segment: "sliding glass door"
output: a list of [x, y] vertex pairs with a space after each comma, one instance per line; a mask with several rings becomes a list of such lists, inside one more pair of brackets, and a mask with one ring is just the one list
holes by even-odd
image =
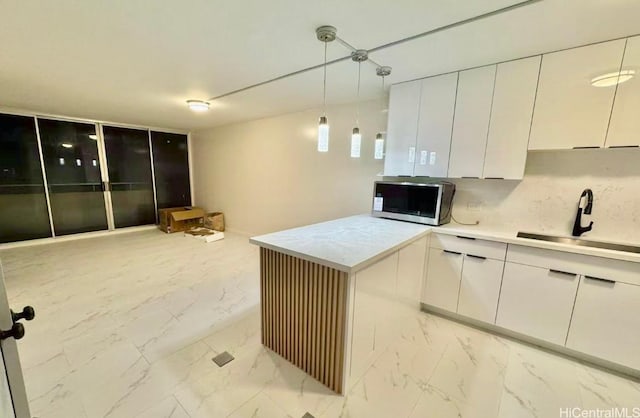
[[106, 230], [108, 226], [98, 150], [98, 138], [95, 124], [91, 124], [38, 118], [38, 124], [49, 193], [53, 225], [56, 236], [93, 231]]
[[40, 238], [51, 237], [51, 231], [36, 131], [35, 118], [31, 117], [0, 114], [0, 243]]
[[191, 198], [188, 153], [188, 139], [187, 135], [151, 131], [151, 139], [153, 150], [153, 160], [156, 184], [157, 198], [157, 202], [158, 208], [178, 207], [191, 205]]
[[192, 205], [187, 135], [105, 125], [97, 123], [30, 116], [0, 114], [0, 244], [42, 238], [152, 224], [156, 223], [157, 209]]
[[155, 208], [149, 139], [149, 132], [145, 130], [140, 130], [117, 127], [103, 126], [103, 134], [107, 163], [114, 222], [116, 228], [151, 224], [155, 223]]

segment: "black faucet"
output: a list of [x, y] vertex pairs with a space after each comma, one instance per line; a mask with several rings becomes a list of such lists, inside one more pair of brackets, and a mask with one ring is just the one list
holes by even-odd
[[[581, 227], [581, 222], [582, 214], [590, 215], [592, 211], [593, 203], [593, 193], [591, 189], [584, 189], [579, 199], [577, 212], [576, 217], [574, 224], [572, 235], [577, 237], [583, 234], [584, 232], [591, 231], [593, 226], [593, 221], [590, 222], [589, 226], [585, 227]], [[586, 202], [587, 202], [583, 213], [582, 203], [582, 199], [586, 197]]]

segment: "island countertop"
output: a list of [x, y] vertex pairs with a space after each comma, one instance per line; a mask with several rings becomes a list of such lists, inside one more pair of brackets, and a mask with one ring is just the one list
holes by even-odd
[[349, 273], [354, 273], [372, 264], [408, 244], [430, 233], [431, 227], [424, 225], [391, 220], [374, 217], [368, 214], [363, 214], [286, 230], [254, 237], [249, 240], [253, 244], [290, 255]]
[[430, 233], [436, 233], [450, 235], [459, 235], [481, 239], [538, 248], [640, 263], [640, 254], [597, 248], [519, 238], [514, 231], [499, 231], [476, 226], [446, 225], [437, 227], [374, 217], [369, 214], [363, 214], [252, 237], [250, 243], [349, 273], [363, 269], [408, 244]]

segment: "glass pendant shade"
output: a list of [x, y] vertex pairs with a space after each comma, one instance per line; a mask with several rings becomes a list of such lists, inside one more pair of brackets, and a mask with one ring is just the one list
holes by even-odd
[[381, 132], [376, 135], [374, 151], [374, 159], [375, 159], [379, 160], [384, 158], [384, 140]]
[[361, 135], [359, 131], [359, 128], [355, 127], [353, 131], [351, 138], [351, 157], [354, 158], [358, 158], [360, 157], [361, 149]]
[[318, 152], [328, 152], [329, 146], [329, 127], [328, 122], [326, 116], [322, 116], [319, 121], [318, 130]]

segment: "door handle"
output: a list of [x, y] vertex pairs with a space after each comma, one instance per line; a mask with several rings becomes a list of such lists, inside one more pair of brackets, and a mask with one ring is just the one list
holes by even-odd
[[32, 321], [35, 317], [35, 311], [33, 307], [29, 306], [25, 306], [22, 311], [23, 312], [16, 313], [12, 311], [11, 312], [12, 319], [14, 323], [15, 323], [23, 319], [27, 321]]
[[611, 284], [615, 284], [616, 282], [613, 280], [606, 279], [592, 276], [585, 275], [587, 276], [583, 276], [587, 279], [597, 281]]
[[444, 253], [456, 255], [462, 255], [460, 254], [462, 253], [453, 251], [447, 250], [442, 250]]
[[487, 258], [483, 256], [479, 256], [470, 254], [466, 254], [467, 256], [468, 257], [469, 257], [482, 260], [486, 260]]
[[457, 235], [455, 236], [460, 239], [472, 240], [476, 240], [476, 238], [463, 236]]
[[565, 275], [570, 276], [578, 276], [576, 275], [578, 274], [569, 272], [553, 269], [549, 269], [549, 272], [557, 274]]
[[0, 331], [0, 340], [3, 340], [12, 337], [17, 340], [21, 339], [24, 337], [25, 333], [24, 326], [20, 323], [14, 323], [11, 329], [6, 331], [4, 330]]

